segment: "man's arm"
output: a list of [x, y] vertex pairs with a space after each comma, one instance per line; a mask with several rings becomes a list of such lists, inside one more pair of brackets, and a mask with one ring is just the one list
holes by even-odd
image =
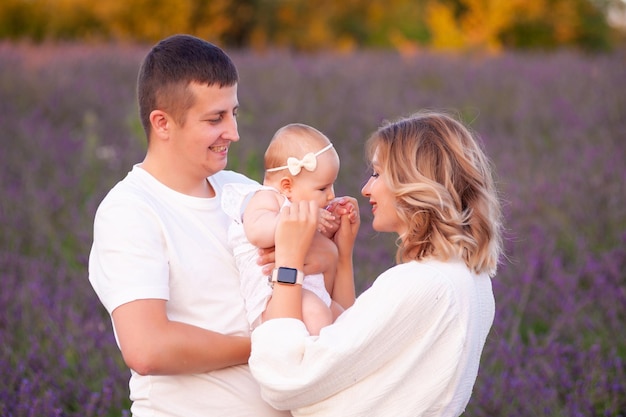
[[113, 322], [124, 360], [128, 367], [143, 375], [187, 374], [207, 372], [248, 362], [250, 350], [250, 337], [225, 335], [180, 322], [170, 321], [166, 314], [166, 300], [149, 299], [134, 301], [121, 305], [112, 312]]

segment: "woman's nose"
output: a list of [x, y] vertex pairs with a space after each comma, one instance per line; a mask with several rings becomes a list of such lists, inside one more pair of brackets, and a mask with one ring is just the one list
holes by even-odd
[[370, 189], [369, 191], [370, 185], [371, 177], [370, 177], [362, 188], [361, 190], [361, 194], [365, 197], [369, 197], [370, 193]]

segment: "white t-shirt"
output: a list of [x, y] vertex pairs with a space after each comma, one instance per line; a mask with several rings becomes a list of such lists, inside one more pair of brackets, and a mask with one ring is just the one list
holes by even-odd
[[[89, 279], [96, 293], [109, 313], [122, 304], [139, 299], [165, 299], [168, 318], [229, 335], [248, 335], [249, 329], [239, 288], [239, 276], [232, 253], [227, 249], [227, 228], [230, 221], [221, 209], [220, 202], [223, 184], [230, 182], [253, 182], [242, 175], [228, 171], [222, 171], [208, 178], [216, 193], [215, 198], [196, 198], [176, 192], [163, 185], [138, 165], [109, 192], [98, 208], [94, 224], [94, 239], [89, 262]], [[201, 417], [219, 415], [248, 417], [289, 415], [270, 408], [260, 397], [259, 388], [251, 376], [247, 364], [202, 374], [165, 376], [142, 376], [131, 370], [130, 393], [133, 416]]]
[[474, 275], [462, 261], [441, 262], [431, 261], [402, 263], [381, 274], [371, 287], [358, 297], [354, 305], [348, 309], [332, 324], [322, 329], [318, 337], [309, 336], [301, 321], [287, 318], [270, 320], [257, 327], [252, 334], [252, 354], [249, 362], [252, 373], [261, 385], [263, 398], [279, 409], [291, 409], [294, 416], [325, 417], [379, 417], [460, 416], [468, 403], [477, 374], [481, 353], [494, 317], [495, 307], [490, 278], [486, 275]]

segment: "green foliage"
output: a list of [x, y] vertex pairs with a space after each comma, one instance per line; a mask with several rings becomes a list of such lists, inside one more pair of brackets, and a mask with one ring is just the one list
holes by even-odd
[[553, 0], [548, 3], [550, 7], [541, 13], [533, 12], [531, 8], [527, 10], [521, 9], [512, 22], [501, 34], [502, 43], [506, 46], [519, 49], [527, 49], [536, 48], [549, 49], [561, 46], [577, 46], [585, 50], [600, 51], [605, 51], [611, 48], [611, 38], [612, 34], [604, 13], [588, 0]]
[[417, 48], [489, 50], [496, 51], [504, 47], [523, 49], [535, 48], [576, 47], [587, 50], [608, 50], [619, 40], [618, 30], [608, 24], [609, 10], [626, 6], [618, 0], [347, 0], [340, 2], [333, 0], [304, 1], [300, 0], [112, 0], [105, 2], [94, 2], [90, 0], [4, 0], [0, 5], [0, 39], [24, 39], [40, 42], [51, 40], [102, 40], [154, 42], [173, 33], [190, 33], [231, 48], [250, 47], [262, 50], [271, 47], [281, 47], [300, 50], [332, 49], [345, 51], [357, 48], [393, 48], [413, 54]]

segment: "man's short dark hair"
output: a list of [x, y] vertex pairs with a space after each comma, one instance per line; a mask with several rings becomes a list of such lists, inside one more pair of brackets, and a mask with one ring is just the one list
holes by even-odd
[[190, 83], [196, 83], [209, 86], [214, 85], [222, 87], [235, 85], [238, 81], [238, 74], [235, 65], [226, 53], [214, 44], [193, 36], [180, 34], [166, 38], [153, 47], [144, 60], [139, 71], [137, 86], [137, 93], [141, 123], [148, 138], [150, 131], [150, 113], [156, 109], [161, 109], [172, 115], [179, 124], [184, 124], [187, 110], [193, 105], [195, 98], [188, 88]]

